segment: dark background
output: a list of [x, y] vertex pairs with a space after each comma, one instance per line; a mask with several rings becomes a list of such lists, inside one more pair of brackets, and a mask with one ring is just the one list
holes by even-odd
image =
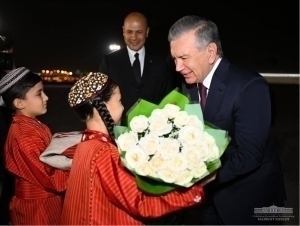
[[[103, 55], [110, 52], [108, 46], [114, 43], [124, 46], [122, 34], [122, 27], [124, 16], [133, 11], [140, 11], [147, 16], [150, 28], [150, 33], [146, 45], [156, 52], [166, 56], [169, 52], [169, 45], [167, 41], [168, 30], [173, 23], [183, 16], [193, 14], [211, 19], [218, 25], [224, 53], [231, 60], [262, 73], [299, 73], [299, 1], [295, 0], [186, 0], [179, 1], [155, 0], [84, 0], [80, 1], [60, 0], [0, 0], [0, 31], [8, 31], [16, 38], [15, 47], [15, 57], [17, 66], [24, 66], [35, 71], [49, 69], [97, 71]], [[281, 161], [287, 193], [286, 207], [293, 208], [293, 217], [283, 224], [288, 225], [299, 225], [299, 84], [269, 84], [273, 101], [273, 131]], [[85, 127], [68, 106], [67, 95], [71, 85], [45, 84], [45, 91], [49, 98], [47, 114], [39, 118], [50, 127], [53, 132], [80, 130]], [[190, 224], [197, 224], [198, 216], [196, 211], [189, 216]]]
[[150, 32], [146, 46], [165, 56], [169, 53], [169, 45], [167, 41], [168, 30], [172, 24], [182, 16], [193, 14], [211, 19], [218, 25], [224, 52], [229, 59], [260, 72], [287, 73], [299, 73], [299, 1], [293, 0], [185, 0], [181, 1], [151, 0], [80, 0], [0, 0], [0, 31], [6, 30], [16, 37], [15, 48], [15, 58], [18, 66], [25, 66], [32, 70], [37, 71], [44, 69], [52, 69], [97, 71], [103, 55], [110, 52], [108, 46], [113, 43], [124, 46], [122, 34], [122, 26], [125, 15], [136, 10], [145, 14], [149, 20]]

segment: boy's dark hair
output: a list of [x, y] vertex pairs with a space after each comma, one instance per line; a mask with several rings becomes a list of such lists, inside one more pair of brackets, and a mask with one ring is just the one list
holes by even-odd
[[2, 95], [3, 100], [7, 107], [11, 108], [11, 109], [15, 110], [15, 108], [13, 104], [13, 102], [16, 98], [23, 99], [24, 101], [27, 92], [38, 83], [41, 81], [42, 81], [42, 79], [39, 75], [32, 72], [29, 72], [24, 78], [12, 87], [4, 92]]

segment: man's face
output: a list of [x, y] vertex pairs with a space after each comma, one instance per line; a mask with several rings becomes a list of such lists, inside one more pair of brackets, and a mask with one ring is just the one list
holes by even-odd
[[123, 34], [124, 40], [126, 44], [130, 49], [134, 51], [138, 51], [143, 47], [147, 37], [148, 37], [149, 28], [147, 27], [147, 23], [142, 18], [138, 17], [129, 17], [124, 21], [123, 30]]
[[203, 48], [203, 50], [199, 50], [196, 45], [196, 40], [194, 35], [195, 31], [189, 31], [178, 38], [170, 42], [171, 53], [175, 61], [176, 71], [180, 72], [184, 77], [186, 82], [189, 84], [198, 83], [202, 83], [202, 82], [211, 70], [212, 66], [210, 63], [210, 54], [207, 47]]

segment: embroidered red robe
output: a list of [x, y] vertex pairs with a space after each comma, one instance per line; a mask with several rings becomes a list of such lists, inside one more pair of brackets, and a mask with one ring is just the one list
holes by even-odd
[[60, 223], [64, 225], [138, 225], [142, 224], [141, 217], [151, 218], [156, 217], [196, 204], [202, 196], [203, 201], [203, 188], [199, 185], [194, 185], [190, 190], [177, 191], [171, 192], [161, 196], [155, 196], [147, 195], [138, 190], [134, 176], [121, 166], [118, 150], [111, 142], [109, 137], [99, 132], [91, 131], [86, 131], [83, 137], [83, 141], [78, 145], [73, 160]]
[[63, 196], [63, 192], [66, 187], [66, 181], [68, 177], [68, 172], [64, 172], [50, 167], [41, 162], [39, 159], [40, 154], [44, 151], [49, 144], [51, 139], [51, 134], [50, 130], [46, 125], [35, 119], [20, 115], [14, 115], [9, 131], [5, 147], [6, 166], [9, 171], [15, 175], [15, 194], [10, 204], [10, 211], [12, 224], [17, 225], [49, 225], [58, 224], [62, 206]]

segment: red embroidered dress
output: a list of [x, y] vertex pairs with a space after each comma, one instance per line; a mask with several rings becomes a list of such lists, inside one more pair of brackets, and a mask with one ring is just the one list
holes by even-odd
[[77, 147], [73, 160], [60, 223], [64, 225], [138, 225], [142, 224], [141, 217], [157, 217], [179, 209], [193, 205], [203, 196], [203, 190], [199, 184], [187, 191], [174, 191], [162, 196], [153, 196], [147, 195], [138, 190], [134, 176], [121, 166], [118, 150], [111, 142], [109, 137], [99, 132], [86, 130], [84, 134], [83, 140]]
[[60, 170], [54, 169], [42, 163], [39, 159], [40, 154], [44, 151], [49, 144], [51, 139], [51, 132], [47, 126], [35, 119], [20, 115], [14, 115], [7, 138], [5, 148], [6, 162], [6, 166], [9, 171], [15, 175], [15, 195], [10, 204], [11, 221], [13, 225], [43, 225], [58, 224], [62, 206], [63, 197], [61, 192], [65, 190], [67, 177], [67, 174]]

